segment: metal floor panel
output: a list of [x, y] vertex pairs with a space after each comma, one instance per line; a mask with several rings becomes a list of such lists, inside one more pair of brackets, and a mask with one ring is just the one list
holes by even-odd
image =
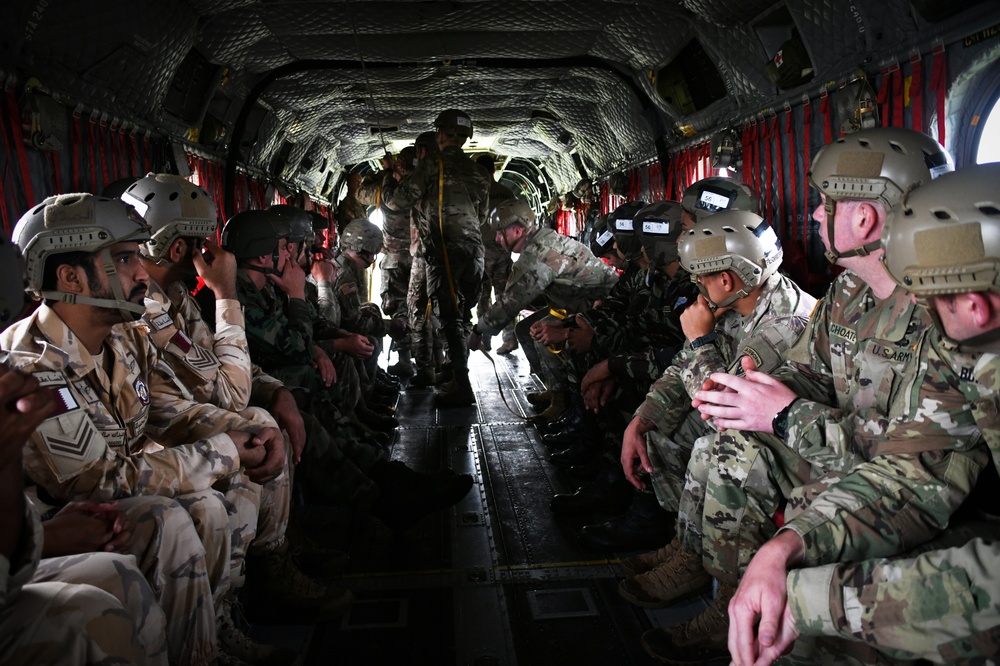
[[552, 494], [573, 490], [577, 483], [546, 461], [549, 452], [523, 415], [534, 413], [523, 396], [542, 387], [519, 352], [495, 359], [506, 407], [491, 363], [480, 353], [469, 359], [478, 405], [466, 409], [436, 410], [430, 389], [403, 390], [396, 408], [400, 424], [390, 454], [418, 471], [432, 472], [444, 466], [473, 475], [475, 483], [469, 494], [451, 510], [428, 516], [402, 535], [344, 510], [305, 507], [315, 538], [339, 545], [351, 554], [351, 563], [342, 583], [355, 593], [356, 605], [341, 622], [313, 627], [255, 627], [252, 635], [307, 651], [305, 664], [352, 663], [482, 666], [611, 664], [643, 665], [656, 663], [642, 651], [641, 632], [660, 624], [675, 624], [703, 610], [706, 601], [698, 598], [670, 609], [651, 611], [633, 607], [618, 596], [619, 561], [584, 551], [576, 543], [576, 533], [587, 520], [558, 518], [548, 509]]

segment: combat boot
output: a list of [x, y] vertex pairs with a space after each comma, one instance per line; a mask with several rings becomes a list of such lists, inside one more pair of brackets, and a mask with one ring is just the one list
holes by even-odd
[[398, 362], [392, 365], [388, 366], [387, 371], [390, 375], [406, 378], [411, 377], [414, 372], [411, 356], [409, 350], [404, 350], [399, 352], [399, 358]]
[[553, 512], [561, 514], [587, 513], [597, 511], [604, 511], [615, 513], [627, 509], [632, 500], [633, 490], [631, 485], [624, 477], [620, 468], [603, 468], [595, 480], [579, 488], [573, 494], [558, 494], [553, 496], [550, 505]]
[[419, 388], [429, 387], [436, 384], [436, 375], [433, 369], [429, 367], [421, 367], [409, 381], [409, 386]]
[[394, 417], [378, 413], [361, 403], [355, 406], [355, 415], [362, 424], [375, 431], [379, 432], [392, 433], [399, 426], [399, 421]]
[[631, 578], [647, 572], [670, 559], [675, 549], [680, 543], [676, 537], [666, 545], [656, 550], [623, 559], [621, 565], [625, 576]]
[[400, 461], [379, 460], [368, 472], [381, 490], [380, 499], [372, 506], [372, 514], [389, 528], [401, 531], [408, 529], [429, 513], [445, 509], [455, 504], [467, 495], [473, 484], [473, 478], [467, 474], [457, 475], [448, 470], [432, 474], [416, 472]]
[[473, 390], [467, 373], [456, 373], [453, 380], [444, 384], [441, 391], [435, 395], [435, 405], [441, 408], [468, 407], [476, 404], [475, 394]]
[[221, 614], [218, 619], [217, 633], [219, 653], [214, 663], [218, 666], [254, 665], [259, 666], [283, 666], [297, 663], [298, 656], [296, 652], [288, 648], [257, 643], [252, 640], [237, 626], [233, 613], [239, 613], [239, 604], [230, 598], [223, 599]]
[[704, 570], [701, 557], [692, 554], [680, 546], [679, 540], [676, 536], [667, 547], [670, 551], [669, 558], [649, 571], [621, 581], [619, 585], [619, 592], [622, 597], [634, 605], [649, 608], [660, 608], [669, 606], [681, 601], [707, 592], [712, 582], [711, 576]]
[[531, 422], [536, 425], [544, 424], [558, 419], [566, 410], [568, 406], [568, 398], [567, 391], [563, 390], [559, 391], [550, 391], [551, 400], [548, 406], [544, 410], [528, 419]]
[[347, 612], [353, 603], [353, 595], [348, 589], [336, 587], [328, 587], [302, 573], [295, 564], [290, 553], [287, 541], [283, 539], [278, 547], [260, 554], [248, 555], [248, 585], [254, 593], [255, 603], [252, 607], [254, 613], [265, 613], [271, 617], [267, 622], [271, 624], [290, 623], [313, 623], [333, 620]]
[[716, 596], [706, 610], [685, 623], [674, 627], [653, 629], [645, 632], [640, 640], [646, 652], [660, 662], [677, 666], [698, 666], [719, 660], [728, 661], [729, 655], [727, 646], [729, 623], [728, 605], [735, 592], [735, 587], [720, 583]]
[[677, 513], [667, 513], [658, 503], [654, 494], [647, 492], [634, 492], [632, 504], [626, 513], [604, 523], [584, 526], [577, 541], [586, 549], [604, 553], [642, 550], [649, 550], [672, 539]]
[[506, 355], [511, 353], [518, 348], [518, 343], [516, 338], [510, 338], [504, 340], [501, 345], [497, 350], [497, 354], [502, 355]]
[[526, 394], [526, 399], [532, 407], [543, 409], [548, 406], [551, 401], [551, 397], [549, 392], [546, 388], [546, 390], [535, 392], [530, 392]]

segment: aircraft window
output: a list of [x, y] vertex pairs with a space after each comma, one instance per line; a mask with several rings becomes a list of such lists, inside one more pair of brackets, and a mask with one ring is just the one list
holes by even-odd
[[991, 108], [985, 115], [981, 133], [978, 141], [976, 163], [1000, 162], [1000, 91], [998, 91]]

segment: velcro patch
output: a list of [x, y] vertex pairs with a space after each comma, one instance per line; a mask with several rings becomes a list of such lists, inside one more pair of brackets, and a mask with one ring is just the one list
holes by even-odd
[[168, 313], [164, 313], [152, 319], [150, 323], [154, 330], [162, 330], [173, 325], [174, 322]]
[[80, 408], [80, 406], [73, 394], [68, 385], [50, 387], [51, 393], [56, 407], [52, 415], [57, 416]]
[[34, 378], [39, 382], [40, 386], [62, 386], [66, 385], [66, 378], [61, 372], [53, 371], [39, 371], [31, 373]]
[[104, 439], [85, 411], [78, 409], [59, 416], [51, 417], [41, 424], [36, 431], [49, 455], [49, 460], [60, 484], [77, 475], [87, 464], [100, 458], [105, 445]]
[[357, 284], [354, 282], [350, 282], [340, 287], [340, 292], [345, 296], [353, 294], [358, 290]]
[[181, 349], [185, 354], [189, 351], [192, 345], [191, 339], [182, 332], [178, 330], [171, 338], [170, 341]]

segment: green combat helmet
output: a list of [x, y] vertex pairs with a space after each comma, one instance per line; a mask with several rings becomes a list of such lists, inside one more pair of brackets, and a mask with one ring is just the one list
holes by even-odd
[[646, 201], [638, 200], [622, 204], [608, 215], [608, 227], [613, 231], [616, 245], [627, 260], [633, 260], [641, 255], [642, 245], [635, 233], [634, 224], [634, 217], [640, 210], [648, 205]]
[[340, 239], [340, 246], [342, 250], [351, 250], [357, 253], [367, 252], [373, 256], [378, 254], [383, 248], [383, 233], [376, 225], [365, 219], [354, 219], [344, 229]]
[[758, 199], [747, 185], [732, 178], [712, 176], [696, 181], [686, 188], [681, 199], [681, 205], [684, 210], [695, 217], [699, 221], [716, 213], [726, 210], [740, 210], [758, 213]]
[[221, 241], [223, 249], [233, 253], [238, 261], [242, 262], [260, 256], [271, 255], [272, 267], [258, 267], [244, 264], [244, 268], [268, 274], [281, 275], [283, 271], [278, 270], [280, 255], [280, 239], [287, 238], [289, 231], [287, 225], [281, 223], [276, 214], [268, 210], [250, 210], [239, 213], [231, 218], [223, 228]]
[[669, 265], [679, 259], [677, 244], [683, 230], [681, 215], [682, 209], [679, 202], [666, 200], [652, 203], [642, 208], [634, 217], [635, 234], [644, 250], [648, 259], [653, 266], [658, 267]]
[[537, 218], [534, 212], [526, 202], [516, 199], [510, 199], [502, 202], [495, 208], [490, 211], [486, 224], [488, 229], [495, 232], [500, 231], [512, 225], [517, 224], [529, 231], [535, 227]]
[[453, 133], [471, 139], [473, 135], [473, 124], [471, 118], [463, 111], [456, 109], [449, 109], [440, 113], [434, 121], [434, 126], [440, 131], [447, 133]]

